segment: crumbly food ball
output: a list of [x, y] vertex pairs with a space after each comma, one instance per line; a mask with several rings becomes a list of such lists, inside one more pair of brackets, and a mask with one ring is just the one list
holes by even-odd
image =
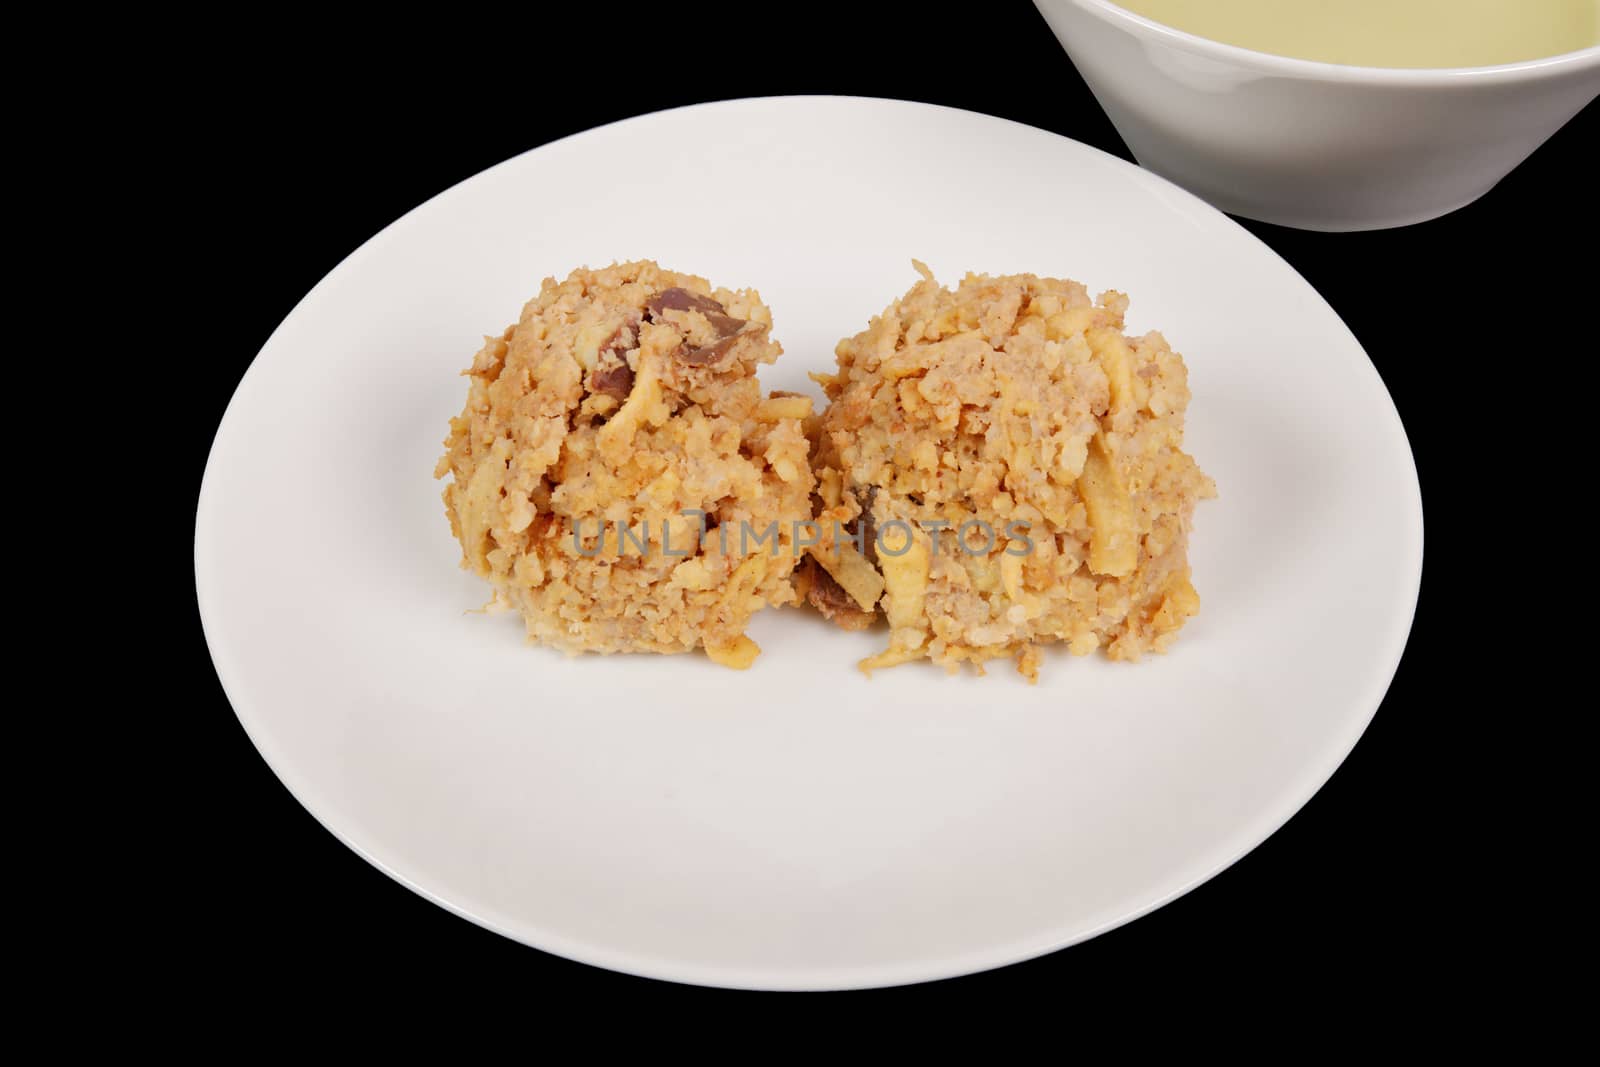
[[833, 583], [806, 582], [807, 595], [828, 617], [858, 629], [880, 611], [890, 624], [890, 647], [861, 664], [866, 670], [926, 657], [951, 669], [1004, 656], [1036, 679], [1042, 643], [1063, 642], [1077, 655], [1103, 647], [1113, 660], [1164, 648], [1200, 604], [1189, 574], [1187, 544], [1195, 503], [1216, 489], [1181, 446], [1188, 391], [1185, 365], [1160, 334], [1123, 335], [1127, 297], [1111, 291], [1092, 302], [1081, 283], [1032, 276], [967, 276], [954, 290], [941, 287], [919, 263], [923, 279], [861, 332], [837, 345], [838, 373], [818, 378], [830, 401], [817, 429], [815, 457], [823, 539], [810, 555]]
[[[435, 477], [453, 476], [443, 493], [448, 519], [463, 551], [462, 565], [491, 582], [497, 603], [520, 610], [532, 639], [569, 651], [676, 653], [703, 647], [713, 659], [734, 667], [748, 666], [758, 651], [743, 631], [755, 610], [793, 601], [794, 519], [809, 519], [813, 480], [802, 425], [810, 400], [762, 396], [755, 369], [782, 351], [770, 336], [771, 314], [754, 290], [713, 289], [706, 280], [640, 261], [548, 279], [514, 326], [486, 341], [472, 362], [466, 408], [452, 421]], [[747, 551], [722, 528], [765, 530], [777, 524], [777, 550]]]

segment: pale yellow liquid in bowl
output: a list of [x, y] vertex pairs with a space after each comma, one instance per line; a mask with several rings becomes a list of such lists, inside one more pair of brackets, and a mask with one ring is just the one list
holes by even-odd
[[1113, 0], [1118, 6], [1179, 30], [1227, 44], [1278, 55], [1339, 64], [1399, 68], [1435, 68], [1498, 65], [1563, 54], [1600, 43], [1600, 0]]

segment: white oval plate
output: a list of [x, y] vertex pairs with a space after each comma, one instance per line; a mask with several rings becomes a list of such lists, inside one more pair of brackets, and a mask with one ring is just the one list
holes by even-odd
[[[217, 433], [200, 497], [195, 548], [198, 600], [217, 671], [249, 736], [294, 795], [351, 849], [429, 899], [505, 935], [570, 958], [637, 974], [708, 984], [781, 988], [863, 987], [953, 976], [1048, 952], [1121, 924], [1196, 886], [1263, 840], [1322, 786], [1368, 724], [1399, 661], [1416, 601], [1422, 556], [1421, 498], [1407, 438], [1379, 376], [1340, 319], [1286, 263], [1221, 213], [1154, 175], [1051, 133], [972, 113], [886, 100], [810, 97], [731, 101], [639, 117], [538, 148], [453, 187], [376, 235], [307, 294], [250, 366]], [[473, 614], [487, 590], [458, 565], [432, 470], [479, 338], [512, 322], [545, 276], [640, 256], [764, 294], [787, 354], [763, 375], [768, 387], [810, 389], [805, 372], [832, 367], [832, 349], [910, 285], [914, 255], [951, 283], [965, 271], [1055, 274], [1130, 293], [1132, 330], [1161, 329], [1188, 360], [1193, 394], [1186, 445], [1221, 487], [1199, 510], [1191, 562], [1205, 606], [1170, 652], [1133, 666], [1051, 653], [1034, 688], [1001, 663], [984, 679], [915, 664], [864, 677], [852, 667], [883, 635], [842, 633], [799, 611], [763, 612], [751, 632], [766, 651], [748, 673], [727, 672], [700, 656], [579, 658], [525, 645], [516, 617]]]

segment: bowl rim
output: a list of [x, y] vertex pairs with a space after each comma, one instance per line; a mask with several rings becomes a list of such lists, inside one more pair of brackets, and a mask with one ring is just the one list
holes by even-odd
[[[1339, 64], [1277, 55], [1224, 43], [1180, 30], [1126, 9], [1113, 0], [1065, 0], [1071, 4], [1138, 34], [1155, 37], [1179, 49], [1281, 75], [1360, 84], [1391, 84], [1444, 86], [1537, 79], [1600, 66], [1600, 43], [1574, 51], [1501, 65], [1441, 68], [1396, 68]], [[1035, 0], [1040, 7], [1051, 0]]]

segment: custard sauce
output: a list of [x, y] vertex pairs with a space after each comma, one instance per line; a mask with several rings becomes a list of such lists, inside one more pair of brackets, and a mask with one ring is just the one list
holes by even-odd
[[1497, 65], [1562, 54], [1600, 43], [1600, 0], [1113, 0], [1120, 7], [1177, 29], [1227, 44], [1278, 55], [1339, 64], [1399, 68], [1435, 68]]

